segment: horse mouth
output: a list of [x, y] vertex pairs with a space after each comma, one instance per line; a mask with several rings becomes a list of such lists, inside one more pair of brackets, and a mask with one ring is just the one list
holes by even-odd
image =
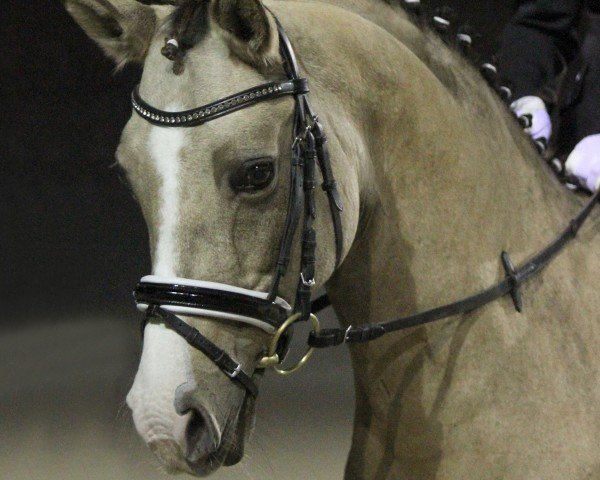
[[[186, 457], [186, 461], [189, 473], [199, 477], [204, 477], [210, 475], [222, 466], [231, 466], [236, 464], [243, 458], [245, 441], [250, 431], [253, 422], [255, 401], [247, 392], [241, 406], [236, 414], [230, 416], [220, 436], [220, 442], [212, 452], [207, 453], [205, 448], [191, 437]], [[193, 417], [189, 425], [193, 425], [194, 421]]]

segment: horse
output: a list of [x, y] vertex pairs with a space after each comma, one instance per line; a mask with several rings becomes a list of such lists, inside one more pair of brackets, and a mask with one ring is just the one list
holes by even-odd
[[[375, 0], [282, 1], [270, 0], [196, 0], [185, 2], [139, 2], [132, 0], [62, 0], [70, 14], [117, 64], [143, 63], [140, 94], [150, 104], [166, 112], [190, 109], [265, 82], [284, 79], [276, 19], [283, 25], [297, 52], [300, 68], [309, 81], [312, 101], [327, 132], [332, 167], [344, 207], [340, 217], [344, 233], [340, 265], [336, 265], [335, 239], [325, 195], [316, 195], [316, 287], [324, 286], [342, 327], [377, 322], [432, 308], [468, 296], [504, 277], [499, 253], [506, 249], [518, 263], [542, 248], [581, 207], [583, 200], [562, 188], [500, 100], [466, 61], [432, 34], [415, 24], [399, 7]], [[523, 312], [517, 312], [508, 297], [478, 309], [350, 347], [356, 396], [352, 444], [345, 471], [346, 479], [600, 479], [600, 298], [597, 279], [600, 217], [595, 212], [574, 241], [538, 277], [522, 286]], [[139, 202], [149, 231], [153, 275], [213, 281], [259, 292], [268, 292], [287, 209], [294, 100], [281, 96], [194, 128], [163, 128], [133, 113], [123, 132], [117, 155]], [[160, 320], [147, 323], [139, 368], [127, 398], [138, 432], [167, 471], [206, 475], [240, 461], [253, 424], [255, 399]], [[231, 355], [252, 375], [270, 337], [260, 328], [208, 317], [183, 316], [184, 321]], [[301, 248], [296, 240], [292, 252], [291, 273], [282, 278], [280, 296], [293, 300]], [[168, 59], [163, 43], [175, 30], [184, 46]], [[247, 167], [258, 160], [267, 173], [253, 177]]]

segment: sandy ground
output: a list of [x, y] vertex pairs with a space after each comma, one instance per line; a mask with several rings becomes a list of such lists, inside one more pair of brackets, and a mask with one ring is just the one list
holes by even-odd
[[[158, 463], [137, 436], [124, 398], [135, 374], [140, 346], [137, 325], [115, 320], [69, 322], [5, 331], [0, 335], [0, 478], [14, 480], [113, 480], [162, 479], [170, 477], [161, 472]], [[269, 374], [263, 383], [259, 401], [256, 431], [248, 446], [245, 459], [237, 466], [220, 470], [211, 479], [341, 479], [350, 442], [352, 415], [354, 401], [351, 374], [347, 352], [339, 349], [334, 353], [317, 352], [307, 367], [295, 376], [286, 378]]]

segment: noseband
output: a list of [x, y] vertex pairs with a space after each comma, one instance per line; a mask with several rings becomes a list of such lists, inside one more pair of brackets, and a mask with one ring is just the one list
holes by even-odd
[[[311, 319], [316, 332], [319, 328], [315, 318], [311, 313], [311, 298], [314, 285], [316, 236], [313, 224], [316, 215], [315, 192], [315, 171], [318, 164], [323, 180], [322, 188], [327, 194], [333, 226], [336, 251], [336, 267], [341, 260], [343, 239], [340, 214], [343, 208], [330, 163], [326, 135], [308, 100], [308, 81], [300, 76], [293, 48], [283, 28], [277, 21], [281, 54], [287, 79], [257, 86], [194, 109], [177, 112], [162, 111], [146, 103], [140, 96], [138, 86], [133, 90], [132, 105], [136, 113], [152, 124], [163, 127], [195, 127], [258, 103], [290, 95], [295, 99], [293, 133], [291, 151], [290, 185], [287, 212], [273, 279], [269, 293], [255, 291], [224, 284], [179, 278], [143, 277], [137, 286], [134, 295], [138, 308], [146, 313], [142, 329], [150, 317], [158, 317], [192, 346], [201, 351], [230, 378], [244, 387], [251, 395], [256, 396], [257, 388], [250, 376], [244, 372], [240, 364], [196, 330], [179, 318], [176, 314], [209, 317], [252, 325], [274, 335], [266, 357], [259, 362], [258, 368], [275, 367], [284, 359], [289, 341], [289, 328], [295, 321]], [[278, 296], [279, 286], [289, 267], [293, 240], [302, 217], [300, 268], [294, 307]], [[312, 348], [294, 369], [302, 365], [311, 353]]]

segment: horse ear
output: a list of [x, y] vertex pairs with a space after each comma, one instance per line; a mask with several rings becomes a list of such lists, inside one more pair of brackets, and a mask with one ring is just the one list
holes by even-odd
[[233, 52], [243, 60], [259, 68], [269, 67], [281, 62], [279, 54], [279, 41], [276, 23], [273, 16], [269, 14], [260, 0], [213, 0], [211, 4], [211, 16], [224, 33]]
[[156, 28], [157, 18], [154, 9], [150, 6], [139, 3], [135, 0], [62, 0], [66, 9], [83, 29], [103, 50], [110, 57], [114, 60], [119, 68], [130, 62], [143, 62]]

